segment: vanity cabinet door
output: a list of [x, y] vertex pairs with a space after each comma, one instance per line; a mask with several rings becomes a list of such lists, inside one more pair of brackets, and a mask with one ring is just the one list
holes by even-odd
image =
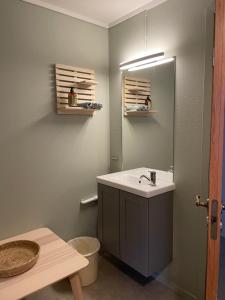
[[121, 260], [145, 276], [148, 276], [148, 200], [139, 196], [122, 191], [120, 191], [120, 248]]
[[115, 256], [119, 258], [119, 190], [105, 185], [99, 184], [98, 187], [98, 237], [101, 242], [104, 249]]
[[173, 245], [173, 193], [169, 192], [153, 197], [149, 200], [149, 271], [151, 274], [156, 272], [160, 272], [170, 263], [172, 259]]

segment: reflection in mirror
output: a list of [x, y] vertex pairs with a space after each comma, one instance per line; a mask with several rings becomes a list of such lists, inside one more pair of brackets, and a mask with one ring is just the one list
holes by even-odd
[[175, 95], [175, 60], [171, 62], [151, 68], [131, 72], [127, 70], [123, 72], [122, 88], [123, 96], [123, 122], [122, 126], [123, 146], [123, 168], [124, 170], [142, 167], [168, 171], [173, 166], [174, 148], [174, 117]]

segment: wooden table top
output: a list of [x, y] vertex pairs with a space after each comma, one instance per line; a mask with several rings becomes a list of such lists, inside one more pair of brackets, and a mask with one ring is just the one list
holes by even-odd
[[15, 240], [29, 240], [37, 242], [40, 246], [40, 256], [36, 265], [31, 269], [25, 273], [20, 275], [8, 278], [0, 278], [0, 300], [14, 300], [23, 298], [41, 289], [73, 274], [82, 269], [88, 265], [88, 260], [74, 250], [64, 241], [60, 238], [48, 228], [41, 228], [36, 230], [7, 239], [0, 242], [1, 244]]

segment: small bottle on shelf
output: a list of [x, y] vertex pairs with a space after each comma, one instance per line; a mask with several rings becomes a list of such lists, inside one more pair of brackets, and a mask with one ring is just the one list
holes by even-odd
[[68, 95], [68, 105], [71, 107], [77, 106], [77, 95], [74, 90], [74, 87], [71, 87], [70, 91]]
[[145, 105], [149, 106], [148, 107], [148, 110], [151, 110], [152, 108], [152, 100], [150, 99], [150, 95], [148, 95], [145, 101]]

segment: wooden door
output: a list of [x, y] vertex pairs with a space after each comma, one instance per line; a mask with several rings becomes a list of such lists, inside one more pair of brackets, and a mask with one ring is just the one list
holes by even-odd
[[206, 300], [216, 300], [217, 296], [219, 271], [220, 245], [220, 227], [222, 203], [222, 173], [223, 151], [224, 121], [225, 86], [225, 0], [216, 0], [215, 40], [215, 58], [214, 73], [213, 88], [212, 111], [211, 140], [210, 174], [209, 181], [209, 213], [208, 236], [207, 276], [206, 283]]

